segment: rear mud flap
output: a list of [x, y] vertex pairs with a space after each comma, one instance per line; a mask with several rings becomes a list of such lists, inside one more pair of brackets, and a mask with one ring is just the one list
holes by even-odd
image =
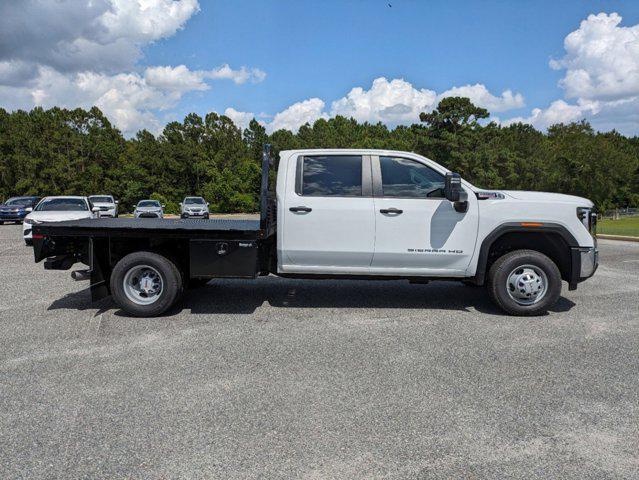
[[110, 296], [109, 281], [109, 276], [105, 272], [110, 272], [110, 268], [108, 268], [108, 255], [105, 259], [103, 255], [98, 255], [97, 251], [109, 252], [104, 248], [109, 246], [107, 245], [100, 245], [99, 248], [94, 248], [96, 243], [100, 243], [104, 242], [108, 244], [108, 241], [102, 240], [90, 239], [89, 252], [91, 260], [90, 269], [91, 273], [90, 278], [90, 286], [91, 298], [94, 302]]

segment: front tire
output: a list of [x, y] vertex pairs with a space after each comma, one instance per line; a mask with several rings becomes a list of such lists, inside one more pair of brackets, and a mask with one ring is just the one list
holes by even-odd
[[122, 258], [115, 266], [111, 274], [110, 285], [112, 295], [117, 305], [129, 314], [138, 317], [152, 317], [160, 315], [173, 306], [180, 297], [183, 289], [181, 274], [176, 265], [164, 256], [151, 252], [144, 251], [132, 253]]
[[496, 260], [491, 267], [488, 276], [488, 290], [493, 302], [508, 314], [522, 316], [532, 316], [542, 314], [555, 305], [559, 298], [561, 291], [561, 275], [557, 266], [552, 260], [542, 253], [531, 250], [516, 250], [505, 255]]

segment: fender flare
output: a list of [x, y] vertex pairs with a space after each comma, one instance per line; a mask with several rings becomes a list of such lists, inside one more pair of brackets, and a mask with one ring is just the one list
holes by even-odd
[[[575, 265], [575, 257], [572, 252], [574, 248], [579, 246], [577, 241], [570, 231], [562, 225], [554, 223], [543, 223], [533, 226], [523, 226], [521, 222], [509, 222], [500, 225], [493, 230], [483, 239], [479, 253], [476, 271], [472, 281], [478, 285], [484, 285], [485, 283], [489, 251], [493, 244], [503, 235], [509, 233], [551, 233], [560, 235], [570, 249], [565, 254], [570, 257], [572, 268], [572, 272], [579, 271], [581, 265]], [[573, 274], [570, 274], [571, 279], [569, 283], [572, 285]]]

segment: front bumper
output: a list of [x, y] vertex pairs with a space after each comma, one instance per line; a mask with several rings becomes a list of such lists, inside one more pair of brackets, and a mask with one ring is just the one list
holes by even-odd
[[181, 214], [181, 218], [206, 218], [210, 215], [209, 214], [208, 212], [184, 212]]
[[571, 248], [571, 278], [569, 282], [569, 289], [574, 291], [577, 287], [577, 284], [593, 276], [598, 267], [598, 262], [599, 258], [596, 238], [594, 247], [575, 247]]
[[20, 222], [24, 219], [27, 214], [26, 212], [0, 212], [0, 221]]
[[162, 218], [162, 214], [157, 212], [141, 212], [135, 214], [135, 218]]

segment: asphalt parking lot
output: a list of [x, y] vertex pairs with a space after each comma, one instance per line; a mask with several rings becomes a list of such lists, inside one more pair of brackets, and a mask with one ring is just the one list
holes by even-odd
[[445, 283], [295, 281], [271, 278], [254, 281], [217, 281], [188, 293], [182, 307], [159, 319], [134, 319], [121, 316], [109, 299], [91, 305], [86, 283], [71, 280], [68, 272], [45, 271], [33, 262], [32, 251], [22, 243], [20, 226], [0, 225], [0, 478], [367, 478], [638, 478], [639, 470], [639, 243], [600, 241], [601, 265], [595, 277], [570, 293], [566, 285], [556, 309], [543, 317], [519, 318], [500, 315], [480, 289]]

